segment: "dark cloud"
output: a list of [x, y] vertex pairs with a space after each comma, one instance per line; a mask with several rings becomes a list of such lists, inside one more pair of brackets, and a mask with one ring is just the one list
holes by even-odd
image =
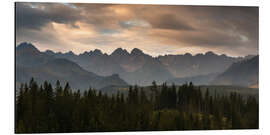
[[165, 29], [180, 30], [193, 30], [195, 29], [186, 22], [182, 21], [182, 20], [177, 18], [175, 15], [171, 14], [166, 14], [164, 15], [160, 15], [156, 20], [150, 21], [151, 25], [155, 28]]
[[63, 4], [59, 4], [39, 3], [16, 3], [16, 25], [17, 29], [23, 28], [40, 30], [40, 28], [49, 23], [52, 22], [67, 24], [69, 24], [75, 27], [76, 27], [75, 22], [80, 19], [81, 16], [79, 15], [80, 11]]
[[259, 26], [258, 28], [259, 18], [259, 11], [258, 7], [239, 7], [235, 6], [229, 7], [216, 7], [204, 6], [206, 7], [200, 6], [189, 7], [191, 8], [186, 7], [185, 9], [192, 14], [193, 17], [198, 19], [202, 22], [205, 22], [207, 27], [208, 28], [225, 29], [223, 30], [229, 29], [233, 29], [239, 33], [240, 33], [249, 37], [249, 38], [258, 39], [258, 32]]
[[258, 40], [259, 36], [258, 29], [258, 7], [222, 7], [200, 6], [179, 6], [178, 8], [174, 8], [171, 13], [184, 20], [193, 26], [196, 31], [185, 31], [187, 32], [179, 31], [174, 32], [168, 31], [159, 31], [151, 33], [152, 37], [156, 37], [156, 40], [161, 40], [165, 43], [173, 44], [177, 46], [195, 46], [204, 48], [215, 49], [222, 49], [226, 52], [232, 52], [236, 55], [258, 54]]

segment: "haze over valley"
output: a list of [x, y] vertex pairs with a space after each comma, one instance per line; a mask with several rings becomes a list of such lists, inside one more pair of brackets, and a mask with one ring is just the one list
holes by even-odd
[[23, 83], [28, 82], [33, 77], [39, 82], [45, 81], [54, 82], [57, 80], [61, 80], [65, 82], [70, 82], [75, 89], [85, 89], [92, 87], [99, 89], [110, 85], [123, 86], [133, 85], [150, 86], [154, 80], [159, 85], [165, 82], [172, 84], [180, 85], [188, 82], [192, 82], [197, 85], [230, 85], [247, 87], [258, 84], [258, 56], [249, 55], [245, 57], [231, 57], [224, 54], [218, 55], [210, 51], [204, 54], [200, 53], [201, 54], [192, 55], [188, 53], [176, 55], [167, 55], [154, 57], [145, 53], [138, 48], [134, 48], [130, 53], [126, 50], [121, 48], [116, 49], [113, 53], [107, 54], [97, 49], [85, 52], [77, 55], [70, 51], [66, 53], [59, 52], [55, 53], [51, 49], [44, 52], [39, 51], [33, 44], [24, 42], [16, 47], [16, 70], [17, 72], [16, 81]]

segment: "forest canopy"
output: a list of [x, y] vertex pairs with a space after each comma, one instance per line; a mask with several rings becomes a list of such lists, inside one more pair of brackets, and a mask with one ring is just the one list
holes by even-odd
[[200, 87], [195, 87], [192, 83], [186, 84], [176, 87], [175, 85], [169, 86], [164, 82], [160, 90], [154, 81], [148, 91], [135, 85], [129, 87], [128, 94], [120, 93], [109, 95], [100, 91], [90, 88], [82, 93], [80, 90], [72, 90], [68, 82], [63, 87], [58, 80], [54, 86], [46, 81], [39, 86], [33, 78], [29, 83], [21, 84], [20, 88], [16, 91], [16, 105], [15, 110], [16, 112], [15, 133], [23, 133], [78, 132], [96, 132], [119, 131], [150, 131], [173, 130], [203, 130], [226, 129], [258, 129], [258, 101], [253, 95], [246, 98], [237, 93], [232, 92], [228, 95], [210, 94], [208, 90], [204, 93], [201, 92]]

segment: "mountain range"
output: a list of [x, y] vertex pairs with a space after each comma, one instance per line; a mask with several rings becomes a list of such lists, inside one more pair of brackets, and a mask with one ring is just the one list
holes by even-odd
[[93, 51], [87, 51], [81, 54], [77, 55], [72, 52], [62, 53], [55, 53], [49, 49], [45, 53], [54, 57], [67, 59], [76, 63], [86, 70], [100, 75], [106, 76], [114, 74], [118, 74], [122, 78], [128, 83], [133, 85], [136, 84], [144, 86], [146, 85], [150, 85], [153, 80], [154, 80], [159, 84], [166, 81], [171, 80], [174, 78], [182, 78], [198, 76], [206, 75], [216, 73], [221, 73], [225, 71], [229, 66], [235, 62], [243, 60], [248, 57], [232, 57], [224, 55], [218, 55], [212, 52], [208, 52], [204, 54], [197, 54], [193, 56], [191, 54], [187, 53], [183, 55], [168, 55], [153, 57], [145, 53], [138, 48], [134, 48], [130, 53], [126, 50], [121, 48], [118, 48], [109, 55], [100, 51], [101, 50], [96, 49]]
[[110, 85], [116, 85], [120, 86], [129, 85], [125, 81], [120, 78], [117, 74], [115, 74], [108, 76], [99, 76], [94, 73], [87, 71], [82, 68], [77, 64], [67, 59], [57, 58], [51, 56], [39, 51], [38, 49], [31, 44], [27, 43], [22, 43], [16, 47], [16, 83], [24, 83], [29, 81], [32, 77], [38, 82], [48, 81], [54, 84], [58, 80], [64, 83], [69, 82], [71, 86], [76, 89], [80, 89], [84, 90], [90, 87], [96, 88], [98, 89]]
[[[73, 84], [77, 88], [84, 88], [89, 87], [89, 83], [93, 87], [100, 88], [112, 85], [116, 86], [133, 85], [138, 84], [136, 85], [144, 86], [151, 85], [152, 81], [156, 81], [158, 85], [164, 82], [179, 84], [191, 81], [199, 85], [216, 84], [223, 85], [232, 85], [247, 86], [258, 83], [258, 72], [249, 72], [249, 70], [254, 70], [258, 69], [258, 63], [250, 61], [255, 58], [252, 54], [245, 57], [231, 57], [224, 54], [218, 55], [210, 51], [204, 54], [200, 53], [201, 54], [192, 55], [188, 53], [181, 55], [167, 55], [155, 57], [144, 53], [141, 49], [135, 48], [130, 52], [119, 47], [110, 54], [107, 54], [97, 49], [90, 51], [86, 51], [78, 55], [75, 54], [71, 51], [65, 53], [48, 50], [44, 52], [40, 52], [36, 47], [29, 43], [22, 43], [16, 47], [16, 69], [17, 73], [16, 80], [20, 82], [28, 81], [31, 75], [42, 80], [47, 80], [54, 81], [57, 79], [67, 81]], [[240, 64], [241, 66], [237, 68], [234, 67], [240, 63], [253, 63], [251, 64]], [[245, 72], [241, 71], [242, 66], [250, 66], [245, 68]], [[227, 70], [233, 70], [232, 74]], [[234, 74], [235, 72], [239, 72], [239, 74]], [[236, 81], [242, 78], [242, 81]]]

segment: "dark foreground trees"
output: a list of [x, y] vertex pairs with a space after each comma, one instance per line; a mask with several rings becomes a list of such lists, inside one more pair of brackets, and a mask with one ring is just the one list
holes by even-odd
[[258, 102], [255, 97], [249, 97], [245, 99], [240, 95], [236, 93], [232, 93], [228, 96], [215, 94], [210, 96], [209, 92], [202, 93], [200, 89], [193, 86], [192, 83], [183, 85], [179, 87], [174, 86], [168, 86], [164, 83], [159, 89], [154, 82], [149, 90], [143, 90], [137, 86], [130, 87], [127, 94], [119, 93], [112, 95], [108, 95], [92, 89], [83, 92], [77, 91], [72, 91], [68, 83], [63, 88], [58, 80], [54, 89], [50, 83], [46, 82], [39, 86], [32, 78], [29, 84], [23, 84], [17, 92], [16, 101], [16, 119], [15, 126], [16, 133], [34, 133], [57, 132], [86, 132], [109, 131], [168, 130], [193, 130], [216, 129], [258, 129]]

